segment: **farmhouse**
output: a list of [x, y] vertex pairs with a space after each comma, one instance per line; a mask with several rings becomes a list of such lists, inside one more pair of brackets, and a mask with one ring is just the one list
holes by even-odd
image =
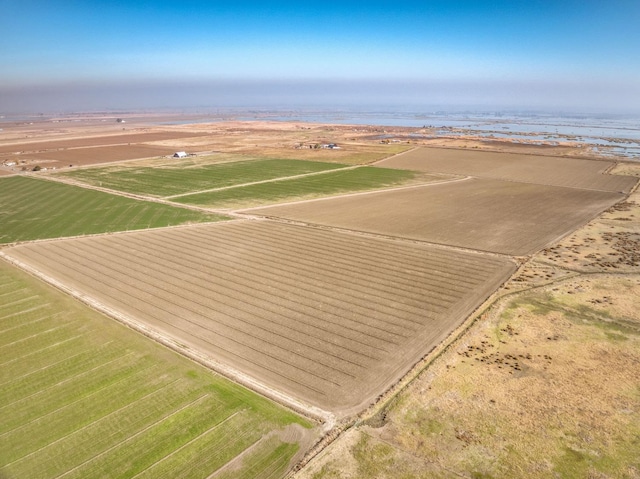
[[178, 151], [180, 152], [176, 152], [173, 154], [173, 158], [184, 158], [188, 156], [186, 152], [184, 151]]

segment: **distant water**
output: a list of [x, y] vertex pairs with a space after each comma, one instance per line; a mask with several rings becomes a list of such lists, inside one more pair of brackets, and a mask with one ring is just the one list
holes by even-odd
[[[397, 127], [426, 127], [437, 128], [440, 135], [475, 135], [486, 138], [495, 138], [553, 143], [570, 141], [592, 145], [597, 152], [604, 155], [618, 156], [630, 159], [640, 159], [640, 118], [620, 117], [592, 117], [495, 114], [466, 114], [370, 113], [292, 113], [284, 115], [262, 116], [260, 118], [280, 121], [293, 121]], [[255, 119], [255, 117], [247, 117], [244, 119]]]
[[[190, 118], [180, 118], [155, 122], [151, 119], [152, 124], [172, 125], [212, 123], [228, 120], [249, 121], [253, 120], [288, 121], [376, 126], [381, 128], [390, 127], [436, 128], [439, 135], [474, 135], [485, 138], [509, 139], [519, 141], [553, 143], [570, 141], [591, 145], [598, 154], [640, 160], [640, 118], [636, 117], [608, 115], [597, 116], [553, 115], [522, 113], [461, 113], [439, 112], [335, 111], [266, 111], [228, 110], [224, 111], [190, 114]], [[0, 123], [11, 121], [29, 121], [46, 119], [41, 115], [0, 117]]]

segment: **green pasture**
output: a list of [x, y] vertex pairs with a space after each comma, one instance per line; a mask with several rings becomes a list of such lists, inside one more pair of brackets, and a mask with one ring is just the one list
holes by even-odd
[[314, 198], [343, 193], [371, 190], [402, 184], [416, 177], [416, 173], [411, 171], [371, 167], [359, 167], [359, 168], [330, 172], [298, 178], [286, 179], [195, 194], [173, 198], [171, 201], [194, 205], [224, 208], [237, 208], [295, 200]]
[[160, 166], [118, 165], [96, 168], [90, 168], [64, 172], [64, 176], [89, 184], [125, 192], [162, 197], [252, 182], [341, 168], [348, 165], [322, 162], [281, 159], [250, 159], [210, 164], [198, 164], [178, 162], [173, 166], [164, 163]]
[[0, 244], [20, 241], [140, 229], [219, 220], [223, 217], [151, 202], [142, 201], [79, 187], [38, 179], [20, 176], [0, 178]]
[[[299, 445], [281, 440], [279, 430], [296, 423], [308, 431], [311, 426], [307, 421], [263, 398], [216, 375], [188, 360], [86, 307], [0, 260], [0, 466], [0, 478], [207, 478], [217, 470], [224, 476], [229, 469], [234, 477], [282, 477]], [[248, 452], [230, 468], [222, 467], [244, 451]]]

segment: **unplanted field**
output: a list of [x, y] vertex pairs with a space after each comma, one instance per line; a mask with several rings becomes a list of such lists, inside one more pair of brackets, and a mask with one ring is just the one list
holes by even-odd
[[302, 479], [358, 478], [373, 477], [382, 479], [471, 477], [486, 478], [636, 478], [640, 469], [640, 377], [637, 372], [640, 355], [640, 276], [589, 275], [570, 279], [539, 289], [516, 295], [497, 304], [468, 330], [464, 337], [443, 354], [410, 385], [398, 395], [371, 425], [352, 428], [295, 477]]
[[0, 154], [15, 153], [36, 153], [43, 152], [47, 150], [60, 150], [74, 148], [82, 148], [89, 147], [131, 144], [182, 138], [189, 138], [203, 135], [203, 133], [197, 132], [173, 131], [168, 131], [164, 132], [152, 132], [110, 135], [98, 136], [82, 138], [74, 138], [62, 140], [36, 141], [26, 141], [0, 146]]
[[322, 162], [270, 159], [245, 159], [238, 154], [235, 161], [227, 161], [223, 163], [211, 163], [200, 164], [190, 161], [190, 167], [184, 167], [184, 161], [173, 165], [163, 162], [163, 167], [134, 165], [136, 164], [77, 170], [64, 172], [64, 176], [93, 185], [97, 185], [119, 191], [163, 197], [278, 178], [342, 168], [348, 165], [333, 164]]
[[[211, 478], [213, 473], [233, 463], [235, 477], [278, 477], [284, 474], [296, 452], [312, 432], [307, 421], [185, 359], [86, 307], [0, 260], [0, 462], [0, 477], [47, 478], [134, 478], [175, 477], [201, 479]], [[233, 460], [244, 453], [244, 459]]]
[[12, 242], [150, 228], [190, 223], [216, 221], [224, 218], [220, 216], [157, 203], [142, 201], [92, 190], [45, 180], [21, 176], [0, 178], [0, 244]]
[[619, 193], [577, 189], [487, 179], [474, 178], [394, 191], [376, 192], [354, 196], [313, 201], [303, 203], [254, 209], [250, 213], [351, 229], [513, 255], [527, 255], [536, 251], [583, 224], [625, 196]]
[[126, 160], [144, 158], [163, 156], [173, 153], [174, 150], [166, 147], [162, 147], [145, 145], [117, 145], [111, 146], [72, 149], [66, 150], [54, 150], [40, 153], [26, 154], [19, 157], [22, 160], [27, 160], [31, 164], [39, 164], [43, 166], [60, 168], [69, 167], [70, 165], [77, 166], [89, 165], [99, 163], [105, 163]]
[[436, 173], [456, 174], [548, 185], [590, 189], [615, 192], [629, 192], [637, 182], [637, 178], [606, 174], [605, 171], [614, 166], [615, 162], [529, 155], [507, 153], [499, 153], [453, 149], [427, 148], [419, 148], [378, 162], [379, 167], [396, 168]]
[[181, 203], [220, 208], [236, 208], [288, 201], [296, 201], [338, 194], [385, 188], [408, 183], [414, 180], [424, 183], [443, 178], [435, 176], [415, 173], [408, 171], [371, 167], [360, 167], [353, 169], [347, 169], [297, 178], [286, 179], [190, 195], [177, 197], [171, 200]]
[[367, 405], [464, 320], [516, 268], [511, 261], [486, 255], [448, 251], [440, 248], [263, 221], [235, 221], [216, 224], [24, 245], [5, 250], [6, 254], [78, 291], [182, 344], [184, 348], [199, 351], [271, 388], [340, 415], [354, 413]]

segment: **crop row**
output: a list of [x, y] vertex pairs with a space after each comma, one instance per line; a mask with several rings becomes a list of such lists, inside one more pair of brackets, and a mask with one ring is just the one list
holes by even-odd
[[405, 182], [414, 177], [415, 173], [409, 171], [371, 167], [362, 167], [354, 169], [329, 172], [319, 175], [287, 179], [220, 190], [200, 193], [175, 198], [172, 200], [181, 203], [220, 208], [234, 208], [279, 202], [287, 200], [311, 198], [343, 193], [377, 189], [394, 185]]
[[[12, 301], [0, 304], [0, 444], [0, 477], [100, 477], [108, 470], [113, 477], [179, 477], [203, 479], [257, 442], [263, 434], [301, 420], [263, 399], [204, 370], [67, 298], [0, 262], [0, 295]], [[284, 470], [296, 448], [283, 451]], [[279, 443], [273, 445], [273, 452], [279, 448]]]
[[251, 159], [212, 164], [206, 164], [188, 168], [176, 167], [144, 167], [136, 165], [130, 166], [112, 166], [63, 172], [65, 176], [94, 185], [98, 185], [119, 191], [158, 196], [167, 196], [258, 181], [340, 168], [348, 165], [298, 160], [272, 159]]
[[219, 216], [151, 202], [141, 201], [69, 185], [25, 177], [9, 177], [0, 179], [0, 243], [80, 235], [158, 227], [162, 226], [219, 220]]
[[[397, 370], [398, 350], [410, 355], [425, 347], [424, 340], [438, 335], [459, 320], [460, 308], [464, 308], [510, 268], [507, 262], [485, 256], [445, 251], [434, 248], [266, 222], [237, 221], [213, 225], [27, 245], [11, 249], [10, 253], [76, 289], [177, 339], [264, 381], [321, 404], [354, 399], [358, 388], [368, 388], [383, 375]], [[345, 239], [337, 249], [331, 243]]]

